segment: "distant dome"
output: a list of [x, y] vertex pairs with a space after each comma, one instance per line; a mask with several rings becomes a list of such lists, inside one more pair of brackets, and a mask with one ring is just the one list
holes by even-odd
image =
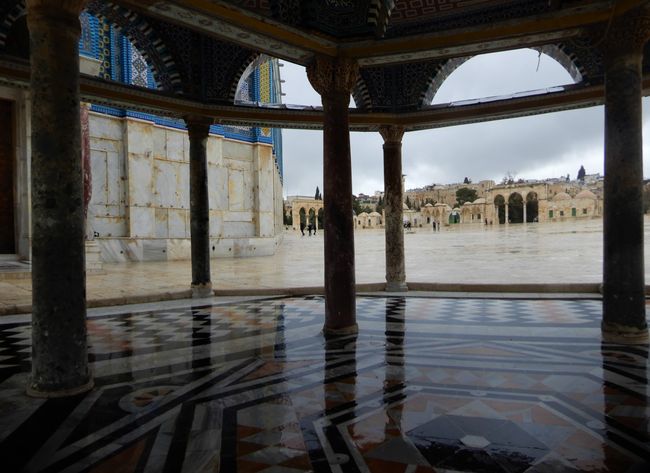
[[466, 202], [462, 204], [464, 205], [462, 206], [469, 206], [473, 204], [470, 202]]
[[432, 207], [434, 206], [430, 203], [428, 203], [424, 206], [427, 207]]
[[475, 204], [484, 204], [486, 203], [486, 199], [484, 198], [478, 198], [472, 203]]
[[377, 213], [379, 212], [374, 211], [369, 214], [372, 217], [381, 217], [381, 214]]
[[445, 207], [448, 205], [443, 203], [439, 202], [441, 203], [437, 203], [436, 202], [435, 207]]
[[578, 199], [591, 199], [596, 200], [597, 196], [592, 192], [588, 190], [583, 190], [577, 194], [575, 198]]
[[455, 207], [454, 206], [453, 211], [460, 211], [460, 208], [459, 207]]
[[409, 208], [404, 202], [403, 205], [403, 210], [409, 210]]
[[571, 199], [570, 195], [564, 192], [560, 192], [553, 197], [553, 201], [560, 201], [569, 200]]
[[358, 217], [368, 217], [368, 214], [365, 212], [363, 212], [359, 214]]

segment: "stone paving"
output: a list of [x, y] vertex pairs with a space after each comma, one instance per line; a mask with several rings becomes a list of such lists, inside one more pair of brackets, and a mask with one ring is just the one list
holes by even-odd
[[[602, 219], [573, 222], [500, 226], [453, 226], [434, 233], [431, 228], [418, 228], [405, 234], [407, 283], [506, 284], [545, 284], [600, 283], [602, 276]], [[282, 245], [275, 256], [212, 260], [213, 285], [215, 289], [229, 291], [237, 290], [323, 287], [323, 233], [301, 237], [298, 231], [288, 230]], [[88, 274], [87, 291], [90, 306], [118, 304], [187, 297], [191, 274], [190, 261], [115, 264], [105, 264], [103, 274]], [[357, 284], [385, 283], [384, 230], [359, 230], [355, 234]], [[31, 279], [8, 278], [6, 274], [0, 280], [0, 314], [29, 311], [31, 300]], [[650, 218], [645, 223], [646, 254], [650, 254]], [[646, 280], [650, 280], [650, 260], [646, 260]]]

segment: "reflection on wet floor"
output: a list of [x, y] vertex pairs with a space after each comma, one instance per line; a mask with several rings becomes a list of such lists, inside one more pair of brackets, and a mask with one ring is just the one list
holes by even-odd
[[93, 316], [89, 319], [90, 351], [97, 387], [93, 392], [62, 400], [33, 400], [23, 395], [30, 354], [30, 328], [26, 320], [0, 321], [0, 450], [4, 471], [155, 472], [298, 472], [302, 471], [453, 472], [622, 472], [649, 471], [648, 346], [600, 345], [601, 302], [588, 300], [445, 299], [377, 296], [357, 298], [359, 335], [324, 339], [320, 333], [325, 305], [321, 297], [280, 298], [197, 307], [159, 304], [153, 309]]

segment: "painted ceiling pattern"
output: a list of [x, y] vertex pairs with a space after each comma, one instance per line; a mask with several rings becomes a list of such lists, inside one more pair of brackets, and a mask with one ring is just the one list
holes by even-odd
[[[244, 71], [262, 52], [293, 61], [304, 65], [313, 59], [314, 51], [295, 42], [269, 39], [266, 32], [249, 30], [198, 9], [190, 9], [181, 1], [160, 0], [139, 8], [129, 9], [130, 0], [99, 1], [89, 0], [87, 10], [105, 23], [119, 29], [132, 43], [141, 62], [149, 66], [159, 89], [168, 93], [211, 103], [232, 104], [239, 81]], [[560, 1], [538, 0], [332, 0], [226, 0], [218, 3], [229, 3], [243, 15], [273, 19], [278, 24], [290, 25], [314, 43], [337, 48], [337, 41], [371, 39], [390, 40], [399, 36], [436, 33], [449, 28], [464, 28], [512, 20], [530, 15], [548, 14], [579, 5], [596, 5], [598, 1], [570, 0]], [[483, 52], [483, 43], [476, 44], [397, 52], [382, 56], [371, 53], [360, 58], [360, 76], [353, 94], [358, 107], [367, 111], [411, 112], [427, 106], [435, 92], [454, 69], [466, 59]], [[530, 46], [552, 57], [567, 69], [578, 85], [602, 85], [604, 76], [603, 53], [597, 46], [601, 39], [587, 30], [577, 28], [572, 31], [538, 33], [532, 46], [529, 39], [516, 37], [494, 41], [491, 47], [504, 50]], [[24, 0], [6, 0], [0, 6], [0, 53], [5, 47], [13, 26], [25, 12]], [[140, 68], [139, 80], [144, 84], [144, 68]], [[650, 71], [650, 61], [645, 61], [645, 72]], [[650, 56], [650, 48], [646, 48], [646, 56]]]

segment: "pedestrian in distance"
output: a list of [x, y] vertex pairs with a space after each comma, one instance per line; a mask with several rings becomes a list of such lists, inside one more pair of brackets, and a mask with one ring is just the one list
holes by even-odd
[[304, 235], [305, 223], [301, 222], [300, 225], [300, 230], [303, 237]]

